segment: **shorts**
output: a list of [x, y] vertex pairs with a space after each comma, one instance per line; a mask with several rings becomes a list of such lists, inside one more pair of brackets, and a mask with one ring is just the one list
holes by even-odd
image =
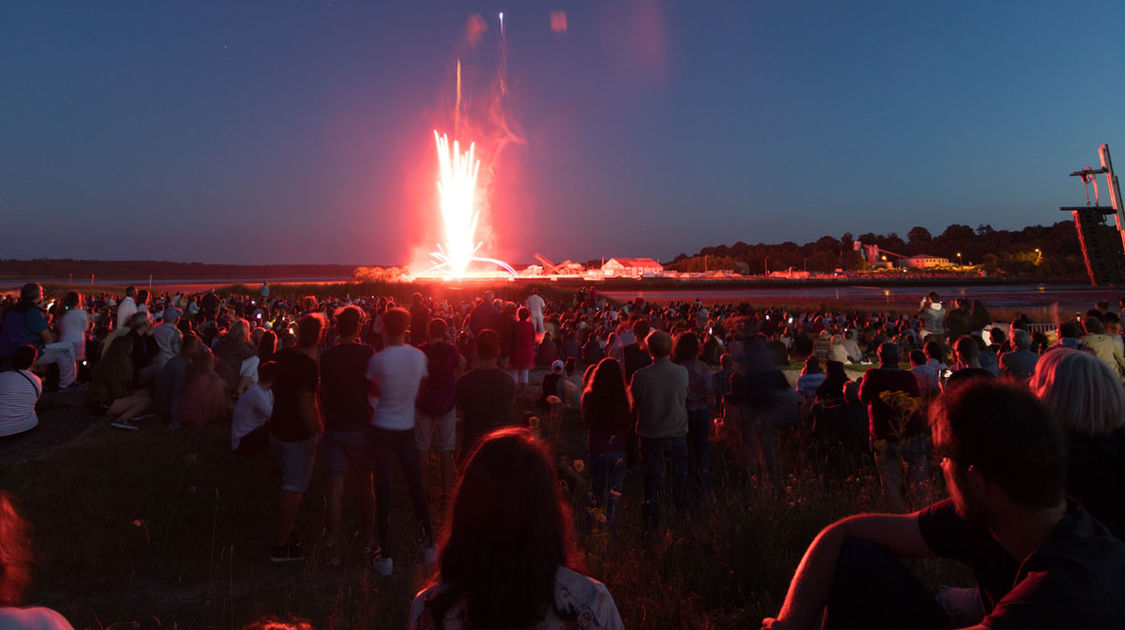
[[416, 411], [414, 434], [416, 446], [419, 451], [429, 451], [432, 443], [433, 447], [440, 453], [453, 452], [455, 448], [456, 431], [455, 427], [456, 419], [455, 408], [445, 413], [433, 415], [424, 413], [420, 411]]
[[303, 493], [307, 490], [315, 462], [317, 446], [320, 440], [319, 434], [306, 440], [289, 442], [283, 441], [270, 434], [270, 444], [279, 465], [281, 476], [281, 487], [283, 491]]
[[342, 476], [347, 472], [349, 465], [354, 472], [363, 472], [370, 469], [369, 445], [369, 429], [364, 429], [353, 431], [327, 431], [324, 435], [322, 446], [326, 473], [331, 476]]

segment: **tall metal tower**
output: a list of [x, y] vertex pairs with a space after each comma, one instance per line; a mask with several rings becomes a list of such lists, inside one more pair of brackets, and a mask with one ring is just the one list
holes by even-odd
[[[1069, 174], [1081, 178], [1086, 188], [1086, 206], [1062, 207], [1061, 211], [1071, 212], [1083, 254], [1088, 276], [1092, 285], [1108, 284], [1115, 285], [1125, 284], [1125, 215], [1118, 180], [1113, 168], [1107, 143], [1099, 146], [1099, 152], [1102, 168], [1096, 170], [1089, 167]], [[1099, 196], [1096, 175], [1105, 174], [1111, 202], [1111, 206], [1101, 206]], [[1114, 215], [1116, 231], [1107, 225], [1105, 219], [1106, 215]], [[1094, 205], [1090, 203], [1089, 189], [1092, 183], [1094, 190]]]

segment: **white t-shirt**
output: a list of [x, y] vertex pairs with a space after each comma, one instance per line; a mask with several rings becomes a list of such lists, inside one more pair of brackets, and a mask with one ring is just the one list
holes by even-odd
[[544, 299], [537, 294], [531, 294], [526, 301], [526, 305], [529, 310], [531, 315], [536, 316], [542, 316], [545, 303]]
[[374, 410], [372, 420], [372, 426], [389, 430], [409, 430], [415, 427], [415, 403], [420, 383], [428, 375], [426, 355], [416, 347], [405, 345], [389, 346], [369, 359], [366, 374], [367, 379], [379, 382], [380, 398], [372, 400]]
[[88, 322], [87, 313], [82, 309], [74, 309], [66, 312], [59, 320], [60, 342], [71, 343], [74, 348], [76, 362], [85, 360], [86, 341], [85, 334]]
[[132, 297], [125, 297], [117, 308], [117, 328], [120, 329], [127, 326], [130, 319], [138, 310], [135, 301]]
[[[564, 567], [559, 567], [556, 574], [553, 607], [548, 607], [544, 619], [534, 626], [534, 630], [564, 630], [568, 628], [597, 628], [605, 630], [623, 630], [624, 626], [612, 596], [601, 582]], [[408, 629], [413, 630], [432, 627], [431, 619], [422, 617], [429, 615], [425, 607], [426, 600], [441, 593], [445, 587], [437, 583], [416, 594], [408, 619]], [[465, 620], [468, 616], [467, 601], [458, 601], [446, 611], [442, 626], [448, 630], [460, 630], [465, 627]], [[575, 621], [561, 619], [556, 611], [561, 611], [566, 617]]]
[[266, 424], [270, 419], [274, 403], [274, 395], [272, 391], [263, 389], [260, 385], [256, 384], [244, 392], [236, 404], [232, 416], [231, 432], [232, 450], [236, 450], [240, 443], [241, 439], [256, 429]]
[[42, 385], [39, 377], [26, 370], [0, 372], [0, 436], [14, 435], [35, 428], [39, 422], [35, 410], [35, 405], [42, 392]]

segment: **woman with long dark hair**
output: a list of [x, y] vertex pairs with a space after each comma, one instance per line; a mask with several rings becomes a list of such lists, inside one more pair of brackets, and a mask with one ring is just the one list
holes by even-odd
[[619, 362], [612, 358], [605, 358], [598, 363], [581, 399], [582, 418], [588, 432], [588, 467], [590, 474], [589, 508], [603, 509], [607, 524], [612, 527], [618, 519], [620, 508], [620, 500], [626, 469], [626, 445], [632, 430], [631, 403], [624, 381], [624, 376]]
[[604, 585], [575, 571], [569, 525], [570, 513], [558, 492], [554, 470], [545, 447], [525, 430], [508, 428], [491, 433], [472, 454], [456, 491], [434, 583], [416, 595], [409, 617], [409, 628], [517, 630], [575, 627], [581, 619], [583, 626], [613, 630], [624, 627], [612, 598]]

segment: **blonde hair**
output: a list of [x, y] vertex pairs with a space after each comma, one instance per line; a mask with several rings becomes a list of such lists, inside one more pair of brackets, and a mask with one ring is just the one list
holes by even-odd
[[1029, 382], [1029, 389], [1049, 406], [1063, 429], [1069, 433], [1085, 436], [1097, 436], [1109, 434], [1125, 424], [1125, 387], [1106, 363], [1089, 353], [1067, 348], [1056, 348], [1042, 355]]
[[247, 342], [249, 341], [249, 336], [251, 331], [249, 322], [243, 318], [235, 318], [231, 323], [229, 331], [229, 335], [236, 340]]

